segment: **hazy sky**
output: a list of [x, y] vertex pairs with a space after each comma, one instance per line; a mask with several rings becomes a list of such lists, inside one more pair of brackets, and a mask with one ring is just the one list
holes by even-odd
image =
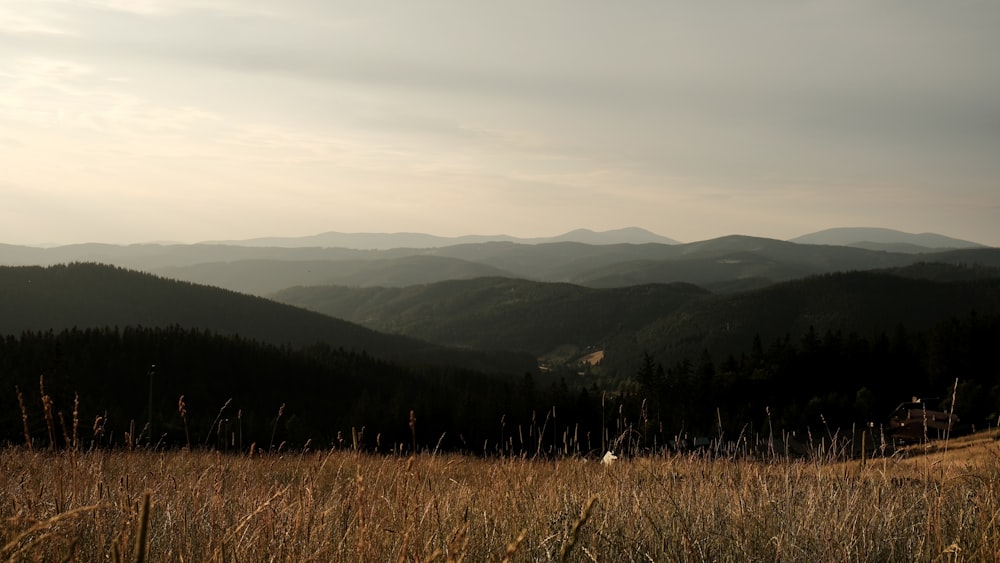
[[581, 227], [600, 230], [636, 225], [685, 242], [736, 233], [784, 239], [837, 226], [879, 226], [914, 232], [931, 231], [1000, 247], [1000, 2], [959, 0], [553, 1], [342, 2], [329, 0], [0, 0], [0, 243], [29, 243], [182, 241], [304, 235], [328, 231], [545, 236]]

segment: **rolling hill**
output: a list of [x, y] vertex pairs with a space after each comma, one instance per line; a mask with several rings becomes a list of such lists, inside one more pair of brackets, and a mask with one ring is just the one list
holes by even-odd
[[0, 245], [0, 263], [15, 265], [48, 265], [81, 261], [97, 261], [177, 279], [262, 295], [292, 286], [324, 284], [397, 287], [455, 279], [503, 276], [536, 281], [563, 282], [599, 288], [674, 282], [694, 283], [718, 291], [741, 291], [806, 276], [841, 271], [884, 269], [928, 262], [1000, 266], [1000, 248], [974, 248], [926, 251], [920, 254], [821, 244], [805, 244], [737, 235], [685, 244], [587, 244], [580, 242], [551, 242], [528, 244], [500, 241], [451, 245], [438, 248], [396, 248], [388, 250], [357, 250], [342, 248], [293, 248], [220, 245], [77, 245], [44, 249]]
[[800, 236], [789, 240], [794, 243], [810, 244], [853, 246], [875, 250], [883, 250], [896, 252], [919, 253], [944, 249], [981, 248], [983, 245], [934, 233], [924, 233], [916, 234], [882, 228], [846, 227], [828, 229]]
[[156, 268], [155, 273], [169, 278], [225, 288], [255, 295], [266, 295], [292, 286], [305, 285], [342, 285], [359, 287], [374, 286], [398, 287], [442, 281], [494, 276], [510, 276], [507, 272], [491, 266], [454, 258], [420, 255], [413, 255], [393, 259], [297, 260], [244, 260], [232, 262], [216, 262], [186, 266]]
[[681, 246], [678, 254], [665, 259], [628, 261], [608, 265], [575, 275], [572, 282], [595, 287], [609, 287], [638, 283], [681, 281], [708, 286], [726, 284], [740, 280], [758, 280], [763, 284], [799, 278], [815, 274], [846, 270], [863, 270], [896, 266], [908, 263], [912, 260], [910, 256], [843, 247], [796, 244], [772, 239], [741, 236], [730, 236]]
[[340, 317], [382, 331], [402, 334], [442, 344], [478, 348], [488, 346], [525, 350], [542, 357], [573, 357], [592, 347], [605, 350], [605, 370], [618, 376], [634, 373], [634, 363], [645, 352], [654, 352], [666, 362], [697, 358], [705, 348], [721, 355], [746, 351], [756, 335], [766, 340], [799, 336], [809, 330], [854, 332], [867, 336], [902, 326], [921, 331], [937, 323], [975, 311], [985, 314], [1000, 312], [1000, 270], [925, 263], [897, 269], [827, 274], [778, 283], [756, 290], [714, 294], [691, 284], [656, 284], [599, 289], [561, 283], [545, 283], [499, 278], [453, 281], [399, 288], [298, 287], [284, 290], [272, 296], [277, 300]]
[[386, 250], [398, 248], [433, 248], [463, 244], [474, 244], [490, 242], [509, 242], [523, 244], [539, 244], [557, 242], [577, 242], [596, 245], [629, 243], [634, 244], [648, 243], [679, 244], [675, 240], [661, 236], [641, 228], [631, 227], [599, 232], [586, 229], [578, 229], [556, 236], [548, 237], [521, 238], [504, 235], [470, 235], [455, 237], [446, 237], [417, 233], [351, 233], [329, 232], [316, 235], [300, 237], [272, 237], [225, 241], [214, 241], [209, 244], [263, 247], [333, 247], [374, 250]]
[[[185, 378], [157, 408], [164, 420], [176, 405], [176, 394], [194, 391], [214, 404], [199, 411], [207, 422], [245, 375], [253, 371], [256, 388], [280, 389], [325, 437], [353, 425], [375, 425], [406, 438], [404, 413], [415, 404], [441, 433], [476, 428], [479, 437], [495, 432], [497, 420], [531, 420], [530, 415], [558, 406], [561, 424], [600, 421], [604, 396], [593, 393], [594, 386], [662, 421], [661, 440], [682, 428], [708, 432], [722, 424], [734, 434], [749, 421], [759, 425], [768, 407], [768, 422], [801, 429], [823, 419], [841, 427], [872, 418], [911, 392], [937, 398], [960, 377], [965, 408], [976, 424], [995, 419], [995, 341], [1000, 332], [1000, 280], [992, 267], [921, 262], [897, 268], [812, 275], [748, 291], [715, 294], [690, 284], [654, 284], [602, 289], [569, 284], [491, 277], [411, 285], [401, 288], [302, 287], [279, 292], [281, 298], [397, 333], [387, 334], [284, 303], [104, 265], [80, 264], [0, 268], [0, 331], [4, 345], [18, 354], [17, 384], [26, 389], [35, 379], [40, 358], [64, 394], [59, 404], [68, 404], [79, 383], [72, 378], [86, 366], [88, 399], [97, 407], [117, 392], [100, 385], [102, 370], [112, 369], [131, 386], [121, 418], [141, 416], [145, 391], [138, 368], [146, 357], [168, 358], [171, 378]], [[568, 362], [600, 350], [604, 359], [584, 377], [575, 377], [576, 369], [537, 370], [536, 355]], [[274, 397], [262, 399], [241, 387], [240, 404], [251, 405], [260, 432], [273, 428]], [[333, 403], [349, 414], [332, 426], [322, 413]], [[984, 249], [970, 249], [953, 256], [959, 264], [974, 264]], [[491, 383], [461, 368], [505, 374]], [[377, 357], [407, 364], [413, 371], [399, 372]], [[314, 381], [324, 373], [340, 373], [338, 382]], [[305, 426], [288, 435], [316, 436]], [[738, 240], [752, 251], [759, 240]], [[319, 395], [348, 392], [334, 401]], [[499, 348], [522, 350], [511, 353], [493, 352]], [[176, 348], [158, 342], [175, 340]]]
[[43, 248], [0, 244], [0, 265], [17, 266], [37, 265], [42, 266], [80, 262], [102, 263], [126, 268], [153, 272], [158, 268], [181, 267], [207, 263], [258, 260], [292, 261], [305, 260], [343, 260], [380, 257], [377, 253], [338, 248], [274, 248], [200, 244], [146, 244], [118, 245], [89, 243]]
[[530, 356], [465, 350], [452, 350], [404, 336], [382, 334], [349, 322], [291, 306], [226, 290], [177, 281], [106, 265], [75, 263], [68, 265], [45, 267], [0, 267], [0, 334], [17, 334], [23, 331], [40, 331], [111, 326], [180, 327], [201, 329], [224, 335], [235, 335], [277, 345], [304, 346], [322, 342], [335, 348], [362, 351], [387, 359], [438, 364], [453, 364], [465, 367], [521, 373], [538, 367]]
[[855, 333], [869, 339], [883, 332], [890, 334], [902, 326], [909, 331], [925, 330], [939, 323], [971, 314], [1000, 314], [1000, 277], [943, 282], [907, 277], [906, 274], [863, 272], [834, 273], [776, 284], [761, 289], [733, 294], [718, 294], [689, 302], [641, 329], [633, 337], [620, 339], [610, 345], [605, 357], [609, 369], [626, 370], [634, 369], [634, 359], [646, 351], [668, 364], [687, 358], [693, 361], [706, 349], [718, 358], [747, 351], [756, 336], [765, 342], [780, 340], [787, 336], [796, 340], [812, 329], [819, 334], [829, 332]]
[[[499, 242], [459, 245], [427, 250], [397, 249], [364, 253], [353, 258], [337, 258], [318, 270], [327, 272], [324, 282], [315, 282], [317, 275], [304, 275], [284, 287], [322, 283], [357, 286], [401, 286], [483, 276], [500, 276], [547, 282], [563, 282], [597, 288], [620, 287], [658, 283], [685, 282], [721, 290], [744, 290], [812, 275], [842, 271], [884, 269], [931, 261], [948, 264], [976, 264], [1000, 268], [1000, 249], [978, 248], [928, 252], [921, 254], [879, 251], [853, 247], [798, 244], [758, 237], [730, 236], [682, 245], [642, 244], [589, 245], [575, 242], [534, 244], [530, 245]], [[216, 264], [211, 268], [215, 277], [205, 277], [201, 266], [154, 269], [155, 273], [199, 283], [216, 284], [233, 289], [249, 286], [250, 278], [266, 280], [276, 277], [275, 272], [296, 270], [292, 260], [260, 260], [249, 269], [239, 261]], [[293, 276], [281, 276], [281, 284], [292, 280]], [[308, 249], [290, 249], [302, 253]]]
[[601, 346], [616, 335], [629, 334], [691, 300], [706, 296], [709, 292], [689, 284], [660, 284], [608, 289], [595, 289], [563, 283], [546, 283], [506, 278], [482, 278], [473, 280], [455, 280], [402, 288], [296, 287], [273, 294], [275, 300], [349, 320], [379, 331], [418, 336], [422, 339], [452, 346], [525, 350], [537, 356], [578, 353], [590, 346]]

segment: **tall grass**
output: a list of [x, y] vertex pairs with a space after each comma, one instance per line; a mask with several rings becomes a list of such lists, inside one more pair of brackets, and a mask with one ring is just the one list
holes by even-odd
[[[52, 404], [39, 380], [50, 448], [34, 448], [25, 423], [25, 446], [0, 450], [0, 561], [576, 561], [1000, 561], [1000, 452], [997, 431], [937, 443], [929, 442], [887, 456], [884, 437], [865, 447], [867, 430], [861, 433], [861, 457], [855, 459], [856, 438], [844, 439], [828, 429], [825, 437], [808, 439], [808, 456], [790, 457], [788, 435], [752, 445], [739, 437], [726, 452], [721, 439], [703, 455], [667, 453], [627, 456], [610, 466], [575, 455], [549, 459], [539, 453], [553, 409], [538, 430], [536, 456], [475, 457], [437, 453], [438, 448], [413, 456], [364, 453], [360, 434], [353, 429], [350, 447], [318, 452], [286, 450], [272, 442], [265, 453], [232, 454], [187, 448], [172, 452], [142, 446], [131, 428], [119, 450], [79, 448], [79, 399], [74, 400], [71, 427], [58, 414], [65, 448], [58, 448]], [[408, 422], [417, 452], [416, 415], [411, 410]], [[627, 428], [611, 444], [621, 446], [633, 433]], [[181, 396], [177, 407], [186, 429], [186, 406]], [[100, 416], [94, 422], [94, 438], [104, 431]], [[23, 422], [28, 419], [22, 396], [17, 389]], [[563, 454], [575, 451], [566, 432]], [[212, 424], [215, 429], [229, 404], [228, 400]]]
[[[672, 455], [623, 460], [611, 467], [580, 459], [475, 458], [455, 455], [377, 456], [346, 450], [256, 455], [230, 455], [206, 451], [126, 451], [54, 452], [11, 447], [0, 454], [0, 560], [53, 561], [146, 560], [155, 561], [480, 561], [976, 561], [1000, 559], [1000, 454], [989, 439], [980, 457], [948, 461], [940, 450], [918, 458], [889, 457], [862, 462], [824, 458], [753, 460]], [[947, 455], [962, 455], [958, 441]]]

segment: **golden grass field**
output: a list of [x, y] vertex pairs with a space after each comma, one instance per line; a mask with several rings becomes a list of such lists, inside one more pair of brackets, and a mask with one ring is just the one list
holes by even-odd
[[685, 455], [624, 459], [611, 466], [583, 460], [484, 459], [457, 455], [379, 456], [342, 451], [246, 456], [204, 451], [151, 451], [34, 452], [14, 447], [0, 452], [0, 560], [15, 561], [561, 561], [1000, 561], [1000, 457], [996, 432], [983, 433], [868, 461], [707, 459]]

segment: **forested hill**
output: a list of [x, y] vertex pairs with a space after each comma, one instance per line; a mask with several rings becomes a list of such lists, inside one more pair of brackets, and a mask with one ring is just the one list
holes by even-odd
[[709, 295], [708, 291], [693, 285], [683, 283], [642, 285], [621, 288], [595, 289], [564, 283], [547, 283], [516, 279], [491, 277], [468, 280], [456, 280], [397, 288], [389, 287], [355, 288], [337, 286], [295, 287], [273, 294], [277, 300], [359, 323], [374, 329], [407, 335], [442, 344], [476, 348], [495, 347], [528, 351], [538, 356], [548, 356], [563, 348], [569, 354], [589, 346], [599, 346], [618, 335], [631, 334], [685, 303]]
[[512, 242], [487, 242], [427, 248], [398, 248], [383, 250], [358, 250], [343, 248], [286, 248], [199, 244], [191, 245], [108, 245], [88, 244], [49, 248], [32, 248], [0, 244], [0, 265], [47, 265], [76, 262], [98, 262], [136, 269], [176, 279], [261, 295], [299, 285], [399, 286], [487, 276], [503, 276], [539, 281], [571, 283], [591, 287], [621, 287], [654, 283], [687, 282], [716, 291], [738, 291], [821, 273], [901, 267], [924, 261], [954, 264], [978, 264], [983, 267], [1000, 268], [1000, 248], [972, 248], [947, 251], [923, 248], [920, 253], [878, 251], [853, 247], [800, 244], [764, 238], [735, 235], [686, 244], [587, 244], [580, 242], [551, 242], [543, 244], [519, 244]]
[[955, 265], [977, 264], [984, 268], [1000, 268], [1000, 249], [986, 248], [928, 252], [922, 254], [886, 252], [846, 247], [798, 244], [756, 237], [730, 236], [682, 245], [642, 244], [590, 245], [572, 242], [526, 245], [500, 242], [458, 245], [434, 249], [403, 249], [363, 252], [341, 257], [331, 249], [311, 249], [317, 256], [306, 260], [304, 254], [308, 249], [287, 249], [289, 256], [272, 256], [276, 249], [258, 249], [262, 259], [236, 258], [152, 269], [155, 274], [260, 294], [300, 285], [397, 286], [489, 276], [511, 277], [537, 281], [570, 283], [589, 287], [602, 288], [678, 282], [692, 283], [715, 291], [738, 291], [823, 273], [892, 268], [930, 261]]
[[[894, 406], [914, 394], [929, 400], [930, 407], [949, 409], [955, 382], [959, 381], [956, 407], [965, 428], [996, 424], [1000, 378], [994, 346], [1000, 336], [1000, 315], [971, 315], [914, 334], [901, 329], [871, 338], [835, 333], [808, 333], [801, 339], [755, 340], [744, 354], [715, 361], [708, 356], [664, 367], [647, 355], [636, 392], [603, 393], [599, 388], [569, 388], [565, 383], [541, 384], [529, 375], [514, 379], [443, 367], [402, 366], [323, 345], [297, 350], [182, 328], [77, 329], [0, 337], [0, 402], [0, 443], [23, 444], [27, 438], [38, 448], [79, 443], [81, 447], [139, 445], [211, 447], [226, 450], [270, 449], [286, 442], [288, 447], [352, 448], [355, 440], [366, 451], [419, 447], [517, 455], [561, 455], [591, 452], [601, 447], [603, 430], [612, 431], [613, 448], [657, 448], [684, 434], [741, 436], [757, 442], [762, 436], [798, 431], [805, 442], [808, 428], [817, 439], [873, 423], [876, 437]], [[409, 428], [409, 411], [416, 412], [415, 432]]]
[[0, 267], [0, 334], [18, 334], [24, 330], [41, 331], [78, 327], [132, 326], [197, 328], [225, 335], [236, 335], [279, 345], [303, 346], [322, 342], [334, 347], [367, 352], [383, 358], [462, 366], [520, 374], [536, 368], [534, 360], [526, 355], [449, 349], [407, 337], [383, 334], [345, 321], [264, 299], [221, 289], [164, 279], [152, 275], [99, 264], [77, 263], [44, 267]]
[[[634, 336], [616, 341], [605, 357], [610, 369], [635, 371], [635, 362], [646, 351], [667, 365], [686, 359], [695, 361], [705, 349], [718, 359], [745, 351], [756, 335], [765, 341], [774, 341], [789, 336], [795, 341], [810, 331], [855, 334], [867, 338], [902, 327], [909, 331], [923, 331], [943, 322], [973, 314], [1000, 314], [1000, 277], [947, 282], [916, 279], [887, 273], [847, 272], [810, 277], [736, 294], [723, 294], [689, 302], [646, 326]], [[927, 266], [928, 270], [939, 272], [952, 270]]]
[[[437, 444], [450, 449], [462, 447], [459, 432], [477, 447], [495, 436], [494, 428], [503, 415], [527, 424], [533, 407], [521, 391], [523, 379], [445, 367], [405, 366], [320, 344], [296, 350], [230, 336], [172, 327], [168, 328], [81, 329], [25, 333], [0, 339], [0, 443], [24, 444], [26, 432], [36, 448], [69, 446], [76, 439], [81, 448], [114, 446], [211, 447], [222, 450], [277, 449], [281, 443], [300, 449], [310, 440], [313, 448], [352, 448], [355, 435], [361, 448], [385, 452], [401, 444], [426, 448]], [[414, 434], [407, 425], [411, 409], [418, 418]], [[48, 397], [49, 413], [47, 422], [42, 393]]]
[[509, 276], [505, 272], [487, 265], [454, 258], [418, 255], [388, 259], [288, 260], [244, 260], [232, 262], [213, 262], [181, 267], [158, 268], [154, 273], [170, 278], [226, 288], [246, 293], [266, 296], [271, 293], [295, 286], [332, 285], [359, 286], [387, 286], [398, 287], [436, 282], [445, 279], [466, 279], [491, 276]]
[[[883, 420], [897, 403], [917, 394], [940, 404], [959, 380], [958, 413], [970, 424], [996, 423], [1000, 381], [995, 354], [1000, 331], [1000, 278], [943, 282], [879, 273], [852, 272], [814, 277], [733, 295], [713, 295], [691, 286], [640, 286], [626, 290], [600, 307], [627, 306], [636, 319], [668, 311], [637, 330], [623, 328], [608, 348], [600, 370], [614, 373], [615, 382], [565, 371], [548, 381], [516, 369], [518, 377], [486, 376], [461, 367], [500, 358], [470, 350], [461, 353], [399, 336], [390, 337], [324, 316], [258, 298], [93, 264], [0, 269], [0, 341], [0, 440], [23, 442], [15, 385], [22, 391], [29, 416], [29, 434], [62, 441], [62, 431], [43, 420], [39, 374], [64, 419], [69, 422], [79, 392], [81, 424], [95, 443], [120, 445], [123, 431], [141, 432], [152, 395], [153, 439], [226, 448], [284, 441], [300, 445], [312, 438], [318, 446], [351, 444], [351, 430], [364, 431], [366, 447], [409, 442], [408, 411], [416, 410], [420, 447], [436, 444], [467, 450], [513, 453], [591, 451], [610, 428], [645, 448], [661, 445], [683, 432], [737, 436], [746, 428], [751, 432], [829, 428], [828, 432]], [[453, 291], [462, 285], [493, 295], [521, 298], [538, 291], [538, 317], [529, 316], [530, 306], [505, 319], [507, 331], [545, 321], [546, 330], [576, 332], [582, 317], [556, 317], [605, 298], [578, 287], [490, 279], [419, 288], [449, 307], [428, 306], [415, 317], [463, 310], [462, 298], [475, 305], [478, 294]], [[435, 355], [435, 367], [383, 361], [382, 352], [412, 359]], [[470, 314], [454, 327], [459, 331], [477, 332], [476, 319], [489, 323], [489, 315]], [[964, 279], [948, 268], [924, 266], [936, 278]], [[177, 400], [184, 394], [189, 426], [186, 433]], [[104, 429], [88, 430], [99, 415]], [[505, 303], [486, 300], [487, 311]], [[403, 294], [385, 293], [389, 302]]]
[[823, 333], [829, 330], [868, 336], [901, 326], [918, 331], [977, 310], [981, 314], [1000, 313], [1000, 277], [993, 268], [924, 263], [896, 270], [826, 274], [772, 285], [758, 290], [714, 294], [690, 284], [655, 284], [598, 290], [575, 285], [496, 278], [443, 282], [400, 288], [300, 287], [276, 293], [275, 299], [357, 322], [369, 327], [448, 345], [523, 349], [552, 360], [594, 346], [605, 350], [601, 374], [618, 379], [634, 374], [644, 351], [665, 363], [698, 358], [705, 348], [718, 357], [745, 351], [756, 335], [769, 340], [786, 336], [797, 338], [811, 329]]

